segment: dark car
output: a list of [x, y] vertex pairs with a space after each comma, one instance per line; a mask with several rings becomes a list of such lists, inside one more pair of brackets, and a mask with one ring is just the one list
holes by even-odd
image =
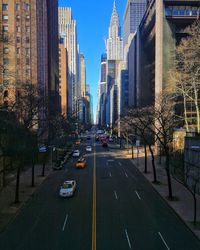
[[103, 147], [108, 147], [107, 141], [106, 143], [105, 140], [102, 144]]
[[63, 168], [63, 164], [65, 163], [59, 160], [58, 159], [55, 163], [54, 161], [53, 168], [55, 170], [59, 170]]

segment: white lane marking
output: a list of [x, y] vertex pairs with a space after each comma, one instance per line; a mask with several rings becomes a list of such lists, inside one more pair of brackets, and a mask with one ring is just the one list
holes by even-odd
[[137, 191], [135, 191], [136, 194], [139, 200], [140, 199], [141, 201], [141, 198]]
[[125, 231], [125, 232], [128, 243], [130, 249], [132, 249], [132, 248], [129, 237], [127, 230], [126, 228]]
[[158, 233], [159, 235], [167, 249], [170, 250], [170, 249], [167, 244], [162, 235], [159, 231]]
[[65, 219], [62, 230], [63, 232], [65, 229], [66, 224], [68, 219], [68, 214], [67, 213]]
[[109, 173], [109, 176], [112, 177], [111, 173]]
[[122, 166], [121, 162], [118, 162], [119, 165]]
[[117, 200], [118, 198], [116, 191], [114, 191], [115, 197]]
[[126, 172], [125, 173], [126, 178], [128, 178], [128, 176]]

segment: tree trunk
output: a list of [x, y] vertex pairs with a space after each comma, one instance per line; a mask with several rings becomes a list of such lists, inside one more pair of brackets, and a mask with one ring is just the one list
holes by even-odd
[[153, 151], [151, 145], [149, 145], [149, 149], [151, 154], [152, 160], [153, 175], [154, 178], [153, 183], [157, 183], [158, 181], [157, 180], [157, 176], [155, 162], [154, 152]]
[[19, 203], [19, 192], [20, 178], [20, 168], [18, 165], [17, 171], [16, 182], [15, 197], [15, 201], [13, 202], [18, 203]]
[[45, 175], [45, 164], [46, 166], [45, 162], [43, 162], [42, 173], [43, 178]]
[[31, 182], [31, 186], [34, 187], [35, 185], [35, 163], [33, 158], [32, 160], [32, 176], [31, 180], [32, 178]]
[[187, 115], [187, 107], [186, 96], [183, 92], [184, 107], [184, 117], [186, 129], [187, 132], [189, 132], [188, 118]]
[[196, 186], [193, 193], [192, 192], [194, 203], [194, 214], [193, 221], [194, 225], [196, 225], [197, 215], [197, 206], [196, 193]]
[[173, 199], [172, 188], [171, 178], [170, 169], [170, 159], [169, 152], [166, 152], [166, 172], [167, 176], [168, 188], [168, 195], [169, 199], [173, 200], [171, 199]]
[[145, 166], [144, 173], [147, 173], [147, 146], [148, 145], [144, 144], [145, 158]]
[[5, 162], [5, 158], [3, 155], [3, 187], [7, 186], [6, 185], [6, 173]]

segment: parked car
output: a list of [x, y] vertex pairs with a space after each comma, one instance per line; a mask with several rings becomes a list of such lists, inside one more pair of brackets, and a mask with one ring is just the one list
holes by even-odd
[[76, 189], [76, 181], [74, 180], [67, 180], [69, 181], [65, 181], [60, 188], [59, 195], [61, 197], [69, 197], [73, 196]]
[[86, 159], [84, 157], [80, 157], [82, 158], [79, 158], [75, 165], [76, 168], [85, 168], [86, 166]]
[[73, 155], [71, 156], [75, 157], [79, 157], [80, 155], [80, 151], [78, 150], [74, 150], [73, 153]]
[[103, 148], [104, 147], [108, 147], [108, 145], [106, 141], [105, 141], [103, 142], [102, 143]]
[[92, 148], [89, 144], [87, 147], [86, 145], [86, 151], [88, 152], [92, 152]]
[[53, 163], [53, 167], [51, 167], [55, 170], [59, 170], [63, 168], [64, 164], [65, 163], [59, 160], [57, 160], [57, 161]]

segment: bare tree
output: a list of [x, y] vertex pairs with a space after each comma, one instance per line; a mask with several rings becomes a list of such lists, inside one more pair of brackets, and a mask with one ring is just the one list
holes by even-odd
[[179, 100], [179, 106], [182, 102], [183, 111], [178, 115], [181, 116], [183, 112], [183, 118], [185, 126], [188, 132], [190, 125], [195, 125], [198, 133], [200, 133], [200, 117], [199, 102], [200, 80], [200, 48], [199, 44], [200, 38], [200, 20], [197, 20], [195, 23], [185, 29], [184, 32], [187, 35], [181, 41], [179, 45], [177, 46], [175, 55], [174, 56], [174, 66], [170, 73], [169, 80], [170, 84], [170, 88], [173, 88], [177, 95], [177, 99]]

